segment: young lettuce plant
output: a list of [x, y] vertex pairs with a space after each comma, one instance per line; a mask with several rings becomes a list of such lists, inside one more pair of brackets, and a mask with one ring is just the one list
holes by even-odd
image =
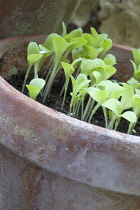
[[61, 108], [62, 111], [64, 104], [66, 96], [67, 90], [69, 83], [70, 77], [75, 70], [73, 66], [72, 65], [67, 63], [61, 62], [63, 68], [65, 73], [65, 82], [60, 94], [60, 97], [63, 93], [64, 92], [63, 100]]
[[24, 90], [26, 83], [28, 77], [31, 69], [34, 64], [34, 78], [38, 78], [38, 72], [39, 72], [44, 61], [48, 56], [52, 54], [52, 51], [47, 50], [43, 51], [41, 51], [37, 43], [35, 42], [31, 42], [30, 44], [29, 42], [27, 53], [28, 69], [27, 69], [23, 85], [22, 92], [24, 92]]
[[87, 122], [88, 116], [89, 118], [88, 122], [90, 122], [93, 116], [99, 107], [102, 106], [103, 111], [104, 115], [106, 128], [108, 127], [108, 119], [106, 109], [102, 104], [110, 98], [113, 98], [118, 99], [120, 96], [122, 91], [122, 87], [119, 84], [111, 82], [112, 81], [106, 80], [105, 81], [101, 81], [96, 87], [89, 87], [87, 91], [91, 98], [97, 103], [96, 106], [91, 109], [91, 105], [88, 109], [89, 104], [87, 104], [86, 110], [87, 110], [85, 114], [84, 112], [84, 118]]
[[28, 89], [30, 98], [33, 98], [31, 99], [36, 100], [36, 98], [44, 86], [45, 84], [45, 80], [41, 78], [36, 78], [32, 80], [31, 80], [29, 84], [30, 85], [26, 85], [27, 89]]
[[[140, 115], [140, 95], [139, 94], [135, 94], [133, 97], [132, 103], [133, 107], [133, 111], [135, 114], [137, 118], [137, 120], [139, 119]], [[136, 122], [132, 123], [131, 124], [130, 128], [129, 129], [129, 133], [132, 133], [137, 121]]]
[[133, 77], [140, 82], [140, 49], [133, 49], [132, 52], [134, 61], [131, 60], [132, 64], [133, 64], [134, 72]]
[[[28, 47], [27, 55], [28, 67], [23, 85], [22, 92], [24, 91], [25, 85], [29, 91], [29, 95], [32, 99], [36, 99], [37, 95], [41, 93], [43, 99], [43, 103], [45, 102], [46, 98], [50, 96], [51, 90], [55, 79], [59, 71], [62, 69], [65, 75], [65, 81], [59, 96], [63, 96], [61, 111], [63, 109], [68, 91], [67, 91], [70, 81], [72, 84], [71, 98], [70, 105], [70, 116], [77, 117], [82, 120], [90, 122], [97, 110], [102, 107], [106, 128], [112, 129], [116, 130], [122, 118], [126, 119], [129, 123], [128, 133], [132, 133], [135, 126], [140, 115], [140, 111], [138, 107], [140, 107], [140, 50], [133, 49], [133, 59], [132, 63], [134, 68], [134, 72], [133, 77], [126, 83], [121, 84], [108, 80], [116, 73], [116, 69], [114, 66], [116, 63], [116, 58], [111, 54], [107, 54], [108, 50], [112, 47], [112, 40], [105, 34], [98, 34], [94, 28], [91, 28], [91, 34], [85, 33], [79, 28], [67, 33], [66, 27], [64, 23], [62, 23], [63, 30], [62, 35], [60, 35], [53, 33], [48, 36], [44, 44], [38, 44], [35, 42], [31, 42]], [[38, 78], [38, 74], [46, 59], [50, 59], [46, 69], [43, 74], [43, 78]], [[34, 77], [28, 85], [26, 85], [27, 79], [32, 68], [34, 66]]]
[[132, 111], [124, 111], [129, 109], [133, 107], [132, 102], [134, 96], [134, 92], [132, 87], [129, 85], [125, 83], [124, 84], [122, 90], [121, 97], [120, 101], [115, 98], [110, 98], [105, 102], [101, 105], [105, 107], [109, 110], [109, 113], [110, 123], [108, 127], [108, 128], [116, 130], [120, 122], [121, 117], [122, 118], [126, 118], [125, 119], [130, 122], [129, 123], [128, 133], [130, 133], [132, 129], [131, 128], [133, 124], [137, 122], [137, 118], [136, 114]]
[[[90, 84], [90, 80], [88, 80], [86, 75], [81, 73], [77, 76], [76, 80], [72, 75], [70, 75], [72, 83], [72, 89], [70, 107], [70, 116], [78, 116], [78, 111], [79, 113], [80, 106], [82, 106], [82, 110], [83, 110], [84, 102], [84, 97], [86, 93], [84, 90], [86, 90], [88, 87], [89, 82]], [[80, 100], [81, 99], [83, 100]]]
[[[107, 37], [107, 35], [103, 34], [98, 34], [94, 28], [91, 28], [91, 35], [89, 34], [83, 33], [82, 29], [76, 29], [67, 34], [66, 27], [64, 23], [62, 23], [63, 28], [63, 32], [61, 36], [55, 33], [50, 34], [47, 38], [44, 44], [38, 44], [34, 42], [31, 42], [28, 47], [27, 56], [28, 64], [28, 68], [26, 73], [22, 91], [23, 93], [26, 83], [28, 77], [32, 66], [34, 66], [34, 78], [38, 78], [38, 73], [40, 70], [45, 60], [50, 56], [50, 61], [48, 65], [48, 70], [44, 72], [46, 73], [45, 80], [46, 80], [46, 84], [43, 91], [42, 92], [43, 99], [43, 103], [50, 94], [54, 80], [58, 72], [61, 68], [62, 66], [61, 62], [69, 63], [70, 62], [68, 58], [68, 57], [70, 53], [72, 54], [73, 62], [81, 57], [90, 58], [94, 59], [98, 57], [96, 56], [104, 57], [105, 53], [109, 50], [112, 44], [112, 43]], [[78, 52], [77, 55], [73, 52]], [[79, 55], [79, 52], [83, 52], [81, 53]]]

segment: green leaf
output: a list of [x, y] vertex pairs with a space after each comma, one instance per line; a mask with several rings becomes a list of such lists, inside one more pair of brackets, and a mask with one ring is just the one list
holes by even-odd
[[91, 80], [88, 80], [86, 75], [81, 73], [77, 76], [76, 80], [78, 85], [78, 91], [82, 89], [83, 88], [87, 88], [90, 81]]
[[35, 100], [40, 91], [38, 87], [33, 86], [29, 85], [26, 85], [27, 88], [29, 92], [29, 97], [34, 100]]
[[[108, 84], [105, 84], [105, 90], [108, 91], [109, 96], [110, 98], [119, 99], [122, 93], [122, 85], [121, 87], [118, 83], [110, 82], [112, 81], [106, 83]], [[106, 81], [108, 81], [107, 79]]]
[[75, 29], [69, 33], [73, 35], [73, 38], [77, 37], [75, 38], [82, 37], [83, 32], [82, 28], [77, 28], [79, 29]]
[[112, 46], [112, 40], [111, 39], [108, 39], [104, 40], [104, 42], [100, 45], [101, 49], [102, 47], [103, 49], [100, 54], [100, 57], [103, 58], [105, 54]]
[[124, 109], [128, 109], [132, 107], [132, 102], [134, 94], [134, 91], [132, 87], [128, 84], [124, 83], [123, 87], [122, 98], [121, 96], [121, 101], [123, 108]]
[[120, 115], [121, 114], [123, 110], [121, 102], [115, 99], [109, 99], [103, 103], [102, 106], [103, 106], [114, 112], [116, 115]]
[[96, 30], [92, 27], [91, 26], [91, 30], [92, 36], [94, 40], [94, 45], [91, 46], [97, 47], [99, 43], [100, 39], [98, 34]]
[[116, 69], [115, 67], [107, 65], [105, 65], [106, 71], [106, 79], [110, 78], [111, 76], [115, 74], [117, 70]]
[[45, 80], [41, 78], [34, 78], [36, 79], [32, 79], [30, 83], [29, 84], [29, 85], [34, 86], [39, 88], [40, 91], [44, 86], [45, 84]]
[[78, 92], [78, 86], [77, 82], [73, 76], [71, 75], [70, 75], [72, 82], [73, 92]]
[[140, 96], [136, 94], [135, 94], [132, 101], [133, 107], [134, 113], [135, 111], [136, 116], [139, 116], [140, 114]]
[[134, 74], [137, 70], [137, 67], [135, 63], [133, 62], [135, 61], [130, 60], [132, 64], [134, 69]]
[[85, 33], [83, 35], [83, 39], [84, 37], [87, 41], [87, 45], [92, 46], [96, 45], [95, 44], [94, 38], [93, 38], [91, 34]]
[[90, 59], [94, 59], [97, 58], [98, 54], [98, 51], [93, 47], [89, 45], [85, 45], [84, 47], [83, 45], [84, 52], [87, 56], [88, 55]]
[[70, 64], [74, 67], [77, 67], [82, 61], [84, 59], [80, 57], [76, 59]]
[[65, 37], [67, 33], [66, 26], [64, 22], [62, 22], [62, 27], [63, 31], [62, 32], [62, 37], [64, 38]]
[[44, 55], [38, 54], [30, 54], [29, 56], [28, 54], [27, 60], [29, 64], [30, 67], [35, 63], [40, 60], [43, 56]]
[[98, 103], [102, 105], [108, 98], [108, 92], [104, 90], [100, 90], [96, 92], [95, 95], [95, 99], [94, 100], [98, 102]]
[[103, 62], [104, 60], [105, 64], [113, 66], [115, 63], [116, 65], [116, 60], [115, 56], [111, 54], [108, 54], [104, 57]]
[[90, 75], [90, 78], [92, 82], [92, 86], [93, 84], [94, 86], [98, 84], [98, 83], [102, 81], [102, 77], [101, 73], [97, 71], [93, 71]]
[[94, 60], [88, 59], [83, 59], [82, 63], [81, 64], [81, 73], [83, 73], [87, 75], [89, 75], [89, 74], [91, 71], [92, 70], [98, 67], [104, 66], [105, 65], [104, 61], [100, 60], [102, 59], [96, 58]]
[[120, 116], [124, 118], [130, 122], [132, 123], [136, 123], [137, 121], [137, 117], [135, 113], [131, 111], [127, 111], [122, 114]]
[[52, 54], [53, 52], [48, 49], [41, 44], [39, 44], [40, 51], [38, 52], [41, 54]]
[[87, 79], [86, 75], [82, 74], [79, 74], [76, 79], [71, 75], [70, 75], [72, 82], [72, 91], [71, 95], [72, 95], [71, 101], [71, 105], [70, 105], [71, 107], [76, 99], [76, 96], [79, 92], [80, 91], [85, 88], [87, 88], [90, 81], [90, 80]]
[[75, 70], [72, 65], [64, 62], [61, 62], [63, 68], [67, 79], [68, 78], [70, 77], [70, 73], [71, 75]]
[[32, 80], [31, 81], [28, 86], [27, 84], [26, 87], [28, 88], [30, 99], [31, 97], [34, 101], [41, 90], [43, 88], [45, 84], [45, 80], [44, 80], [40, 78], [37, 78]]
[[28, 46], [27, 52], [27, 56], [29, 56], [31, 54], [38, 54], [39, 52], [39, 47], [37, 43], [35, 42], [30, 42]]
[[138, 67], [139, 64], [140, 66], [140, 49], [132, 49], [132, 50], [134, 61], [137, 67]]
[[49, 35], [48, 36], [44, 44], [41, 45], [43, 46], [49, 50], [53, 52], [54, 51], [53, 40], [54, 37], [60, 37], [57, 33], [53, 33]]
[[67, 35], [63, 38], [69, 43], [74, 36], [73, 34], [65, 34]]
[[84, 38], [78, 37], [72, 39], [71, 40], [68, 44], [68, 49], [67, 47], [68, 52], [70, 52], [74, 49], [79, 48], [85, 45], [87, 42]]
[[135, 93], [140, 97], [140, 90], [139, 89], [135, 89]]
[[101, 45], [104, 41], [105, 40], [106, 40], [108, 35], [106, 34], [99, 34], [99, 45]]
[[88, 94], [97, 102], [100, 104], [103, 104], [108, 98], [108, 92], [104, 90], [99, 90], [98, 88], [90, 87], [87, 89]]
[[137, 80], [132, 77], [133, 78], [131, 78], [126, 82], [130, 85], [132, 86], [130, 87], [136, 88], [138, 84], [140, 84]]
[[67, 47], [67, 43], [64, 38], [63, 38], [59, 36], [53, 36], [53, 45], [56, 56], [56, 59], [60, 59], [60, 58], [65, 51], [66, 51]]
[[140, 82], [140, 69], [136, 71], [133, 76], [136, 80]]

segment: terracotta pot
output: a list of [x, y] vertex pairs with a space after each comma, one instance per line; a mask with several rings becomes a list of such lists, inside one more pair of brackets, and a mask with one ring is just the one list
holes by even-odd
[[21, 0], [23, 1], [15, 0], [1, 0], [0, 3], [0, 39], [8, 37], [17, 36], [15, 35], [40, 34], [49, 34], [53, 32], [59, 32], [61, 29], [61, 23], [63, 20], [66, 24], [68, 22], [72, 14], [75, 10], [79, 4], [81, 0], [73, 0], [75, 1], [69, 0]]
[[[2, 78], [0, 78], [0, 187], [0, 209], [6, 209], [17, 210], [22, 209], [47, 210], [98, 210], [102, 209], [107, 210], [116, 210], [120, 209], [124, 210], [140, 209], [140, 138], [132, 135], [128, 135], [89, 124], [70, 117], [42, 105], [37, 102], [32, 100], [16, 90], [11, 86]], [[28, 41], [36, 41], [43, 42], [46, 37], [42, 36], [25, 36], [2, 40], [0, 42], [1, 56], [0, 70], [3, 77], [8, 77], [12, 72], [16, 72], [16, 68], [21, 69], [26, 69], [27, 65], [26, 60], [26, 49]], [[118, 59], [118, 65], [119, 71], [116, 76], [121, 78], [127, 73], [128, 78], [132, 74], [131, 65], [126, 62], [121, 63], [131, 58], [130, 48], [121, 47], [117, 45], [112, 48]], [[123, 66], [122, 71], [119, 70], [121, 65]]]

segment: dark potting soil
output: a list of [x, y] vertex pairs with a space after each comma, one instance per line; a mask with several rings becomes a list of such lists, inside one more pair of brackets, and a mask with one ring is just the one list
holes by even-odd
[[[60, 112], [61, 112], [61, 106], [63, 98], [64, 97], [60, 97], [60, 92], [64, 83], [65, 78], [63, 73], [61, 71], [60, 75], [57, 76], [53, 85], [50, 97], [46, 99], [45, 103], [43, 104], [51, 108]], [[18, 71], [18, 75], [12, 75], [11, 79], [8, 82], [18, 90], [21, 91], [24, 79], [24, 77], [23, 73], [20, 73], [24, 71]], [[92, 121], [90, 122], [93, 124], [101, 127], [105, 127], [105, 124], [102, 109], [100, 107], [93, 117]], [[69, 114], [70, 100], [70, 96], [71, 86], [69, 86], [68, 91], [68, 92], [63, 110], [62, 112], [67, 115]], [[121, 119], [120, 123], [117, 129], [117, 131], [124, 133], [127, 133], [128, 126], [129, 124], [126, 120], [122, 119]], [[133, 135], [140, 136], [140, 121], [138, 121], [137, 125], [135, 128], [135, 132], [133, 132]], [[42, 103], [42, 97], [39, 95], [36, 100], [41, 103]], [[31, 74], [30, 77], [28, 78], [27, 85], [32, 78], [33, 78]], [[26, 87], [24, 93], [26, 95], [28, 95], [28, 91]]]

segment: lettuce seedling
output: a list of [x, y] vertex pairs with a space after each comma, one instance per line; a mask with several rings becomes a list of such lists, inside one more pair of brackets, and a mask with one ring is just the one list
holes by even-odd
[[100, 52], [100, 58], [102, 58], [102, 60], [108, 50], [110, 50], [112, 46], [112, 40], [108, 38], [106, 38], [102, 44], [99, 46], [104, 49]]
[[131, 108], [132, 108], [132, 101], [134, 94], [133, 88], [129, 85], [128, 84], [124, 84], [122, 89], [120, 93], [118, 94], [121, 94], [121, 98], [119, 102], [118, 99], [114, 98], [110, 98], [101, 105], [107, 108], [113, 112], [109, 112], [110, 121], [111, 121], [109, 126], [107, 127], [113, 130], [114, 122], [115, 124], [114, 130], [116, 130], [119, 124], [121, 117], [122, 117], [128, 120], [131, 124], [136, 122], [137, 120], [136, 114], [132, 111], [128, 111], [124, 112], [123, 111], [128, 109]]
[[[121, 102], [116, 99], [112, 99], [114, 98], [110, 99], [109, 99], [102, 104], [102, 106], [107, 108], [113, 112], [110, 112], [109, 114], [111, 121], [109, 126], [108, 127], [108, 128], [116, 130], [119, 124], [121, 117], [122, 117], [129, 121], [130, 123], [129, 127], [128, 132], [130, 132], [130, 129], [131, 125], [137, 122], [137, 118], [135, 113], [131, 111], [127, 111], [123, 113], [122, 114], [123, 110], [123, 107]], [[115, 126], [113, 129], [114, 121], [115, 122]]]
[[77, 76], [76, 80], [72, 75], [70, 75], [72, 83], [72, 89], [70, 107], [70, 116], [75, 116], [77, 111], [78, 109], [79, 111], [78, 104], [76, 107], [77, 102], [79, 102], [80, 98], [82, 95], [82, 93], [84, 93], [85, 96], [85, 92], [81, 92], [83, 91], [81, 90], [88, 88], [88, 84], [90, 83], [90, 80], [88, 80], [86, 75], [85, 74], [81, 74], [81, 73]]
[[140, 82], [140, 49], [133, 49], [132, 52], [134, 61], [131, 60], [132, 64], [133, 64], [134, 72], [133, 77]]
[[[108, 92], [105, 90], [100, 90], [97, 88], [89, 87], [87, 91], [91, 98], [92, 97], [97, 103], [95, 107], [94, 107], [90, 115], [88, 122], [90, 122], [93, 116], [100, 106], [107, 100], [108, 96]], [[107, 125], [107, 120], [106, 111], [103, 106], [103, 110], [105, 119], [106, 127]]]
[[[23, 93], [25, 84], [29, 91], [29, 95], [32, 99], [36, 99], [37, 95], [41, 92], [43, 103], [50, 94], [55, 78], [58, 72], [63, 69], [65, 76], [65, 80], [60, 95], [63, 96], [61, 111], [63, 109], [66, 98], [68, 86], [71, 81], [72, 87], [70, 106], [70, 116], [81, 118], [82, 120], [90, 122], [92, 118], [100, 106], [102, 107], [106, 128], [112, 129], [116, 130], [122, 117], [129, 122], [128, 133], [132, 133], [140, 114], [139, 106], [140, 108], [140, 50], [132, 49], [133, 59], [132, 63], [134, 68], [134, 73], [132, 78], [126, 83], [120, 83], [116, 81], [109, 81], [110, 77], [116, 73], [116, 69], [114, 66], [116, 63], [116, 58], [111, 54], [107, 54], [108, 50], [112, 47], [112, 40], [105, 34], [98, 34], [96, 30], [91, 27], [91, 34], [83, 33], [82, 29], [76, 29], [67, 34], [66, 25], [62, 22], [63, 31], [61, 36], [56, 33], [53, 33], [49, 35], [43, 44], [38, 44], [35, 42], [31, 42], [28, 46], [27, 54], [28, 68], [26, 73], [22, 91]], [[38, 73], [45, 61], [49, 56], [49, 62], [46, 69], [43, 73], [43, 77], [45, 80], [38, 77]], [[34, 67], [34, 78], [27, 86], [26, 82], [29, 74], [32, 67]]]
[[34, 64], [34, 78], [38, 78], [38, 72], [41, 68], [42, 65], [44, 61], [48, 56], [52, 54], [52, 51], [46, 50], [48, 49], [43, 49], [43, 51], [41, 51], [41, 50], [36, 42], [31, 42], [30, 44], [29, 42], [27, 53], [28, 69], [27, 69], [23, 85], [22, 92], [24, 92], [25, 85], [31, 69]]
[[66, 77], [64, 85], [60, 94], [61, 96], [64, 90], [63, 103], [62, 101], [61, 111], [63, 108], [66, 96], [68, 86], [70, 78], [70, 77], [75, 70], [73, 66], [72, 65], [67, 63], [61, 62], [63, 68], [65, 73], [65, 79]]
[[41, 78], [36, 78], [32, 80], [31, 80], [29, 84], [30, 85], [26, 85], [27, 89], [28, 89], [30, 98], [32, 98], [34, 101], [38, 95], [43, 87], [44, 87], [45, 83], [45, 80]]

